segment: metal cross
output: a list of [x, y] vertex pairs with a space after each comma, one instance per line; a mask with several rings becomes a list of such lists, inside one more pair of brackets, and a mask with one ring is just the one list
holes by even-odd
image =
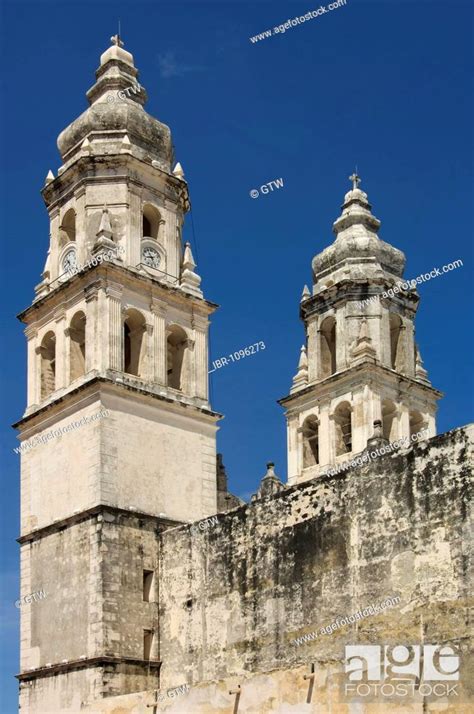
[[357, 189], [359, 184], [361, 183], [361, 180], [357, 173], [353, 173], [349, 178], [349, 180], [353, 182], [353, 190]]

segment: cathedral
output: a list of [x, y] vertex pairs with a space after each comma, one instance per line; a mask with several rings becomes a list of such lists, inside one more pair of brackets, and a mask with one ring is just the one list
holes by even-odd
[[[280, 481], [271, 463], [249, 505], [229, 493], [223, 460], [215, 445], [220, 416], [210, 403], [208, 385], [210, 315], [219, 307], [206, 296], [189, 243], [183, 243], [182, 230], [190, 199], [182, 166], [175, 160], [170, 129], [145, 111], [147, 91], [139, 82], [133, 58], [117, 35], [101, 57], [94, 84], [87, 92], [89, 108], [59, 134], [60, 169], [47, 175], [42, 193], [50, 220], [50, 245], [32, 304], [18, 316], [26, 328], [28, 369], [26, 411], [18, 423], [21, 457], [21, 594], [27, 604], [21, 610], [20, 710], [22, 714], [288, 713], [472, 712], [472, 677], [468, 657], [468, 486], [473, 437], [472, 425], [436, 435], [436, 405], [442, 394], [430, 382], [416, 342], [414, 322], [420, 298], [414, 288], [393, 290], [404, 278], [405, 254], [378, 237], [380, 224], [355, 173], [333, 228], [335, 240], [312, 260], [312, 288], [304, 287], [299, 309], [306, 337], [288, 395], [279, 400], [287, 423], [288, 483]], [[436, 647], [438, 668], [410, 670], [414, 685], [410, 696], [350, 693], [347, 654], [351, 647], [396, 649], [408, 646], [427, 655]], [[447, 679], [439, 662], [449, 649], [461, 664], [452, 689], [436, 690], [431, 683]], [[25, 600], [41, 586], [45, 593], [40, 602]]]

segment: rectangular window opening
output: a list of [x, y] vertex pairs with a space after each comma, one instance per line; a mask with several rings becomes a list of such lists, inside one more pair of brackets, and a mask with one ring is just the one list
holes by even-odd
[[148, 570], [143, 570], [143, 601], [148, 602], [153, 602], [153, 579], [154, 571]]
[[153, 642], [153, 634], [152, 630], [143, 630], [143, 658], [148, 661], [151, 659]]

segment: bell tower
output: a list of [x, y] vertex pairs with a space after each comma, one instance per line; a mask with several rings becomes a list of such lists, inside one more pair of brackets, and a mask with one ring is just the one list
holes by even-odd
[[21, 314], [28, 343], [28, 395], [26, 412], [17, 425], [21, 446], [21, 596], [43, 588], [47, 598], [21, 609], [21, 712], [63, 712], [95, 698], [156, 687], [159, 673], [158, 563], [159, 532], [164, 528], [217, 513], [216, 464], [216, 434], [219, 415], [211, 410], [208, 394], [208, 317], [218, 306], [204, 298], [190, 246], [182, 244], [182, 226], [189, 207], [188, 189], [180, 163], [175, 165], [169, 127], [145, 112], [146, 89], [139, 84], [132, 56], [117, 36], [102, 55], [94, 84], [87, 93], [89, 107], [58, 136], [62, 164], [56, 176], [49, 172], [42, 192], [50, 219], [50, 242], [45, 267], [32, 305]]
[[378, 238], [380, 222], [372, 213], [367, 194], [359, 188], [360, 178], [354, 173], [350, 178], [354, 186], [345, 196], [341, 214], [332, 227], [337, 239], [312, 260], [313, 284], [312, 292], [305, 286], [301, 301], [300, 314], [305, 326], [306, 342], [301, 349], [299, 364], [289, 396], [279, 401], [286, 409], [288, 441], [288, 483], [293, 484], [317, 476], [333, 466], [352, 459], [366, 448], [368, 440], [380, 431], [388, 442], [407, 437], [426, 429], [429, 437], [436, 434], [435, 420], [436, 402], [442, 395], [431, 386], [415, 341], [414, 320], [419, 300], [416, 290], [407, 285], [399, 288], [405, 265], [405, 254]]

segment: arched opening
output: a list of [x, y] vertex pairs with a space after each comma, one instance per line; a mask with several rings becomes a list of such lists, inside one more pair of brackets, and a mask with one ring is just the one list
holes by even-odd
[[398, 315], [391, 313], [389, 318], [390, 332], [390, 350], [391, 368], [400, 370], [401, 346], [402, 320]]
[[123, 332], [123, 358], [124, 372], [137, 376], [143, 376], [144, 371], [145, 353], [145, 319], [139, 311], [131, 308], [127, 313], [124, 321]]
[[409, 423], [410, 437], [423, 431], [427, 427], [427, 423], [424, 417], [420, 412], [415, 410], [416, 411], [410, 411], [409, 416]]
[[336, 456], [338, 456], [352, 452], [352, 432], [351, 407], [346, 401], [338, 406], [334, 414], [335, 432], [335, 438]]
[[142, 238], [150, 238], [158, 241], [160, 222], [161, 224], [161, 216], [159, 211], [153, 206], [149, 204], [145, 204], [143, 208], [142, 221]]
[[310, 416], [305, 419], [302, 429], [303, 437], [303, 468], [314, 466], [319, 464], [319, 422], [315, 416]]
[[43, 338], [40, 349], [41, 367], [41, 399], [43, 400], [55, 390], [55, 376], [56, 372], [55, 359], [55, 352], [56, 340], [53, 332], [48, 332]]
[[60, 227], [60, 246], [63, 247], [66, 243], [71, 242], [76, 240], [76, 215], [74, 209], [70, 208], [64, 215]]
[[86, 332], [86, 319], [85, 315], [82, 311], [75, 314], [71, 321], [69, 330], [70, 346], [70, 381], [73, 381], [85, 374], [85, 358], [86, 342], [85, 338]]
[[321, 377], [324, 378], [336, 373], [336, 321], [334, 317], [328, 317], [322, 322], [320, 331], [321, 335]]
[[382, 405], [382, 421], [383, 437], [391, 442], [397, 439], [397, 421], [396, 416], [397, 416], [395, 404], [389, 400], [383, 400]]
[[185, 358], [187, 346], [187, 334], [183, 329], [173, 324], [168, 330], [167, 345], [167, 383], [169, 387], [182, 391], [184, 391], [185, 385]]

